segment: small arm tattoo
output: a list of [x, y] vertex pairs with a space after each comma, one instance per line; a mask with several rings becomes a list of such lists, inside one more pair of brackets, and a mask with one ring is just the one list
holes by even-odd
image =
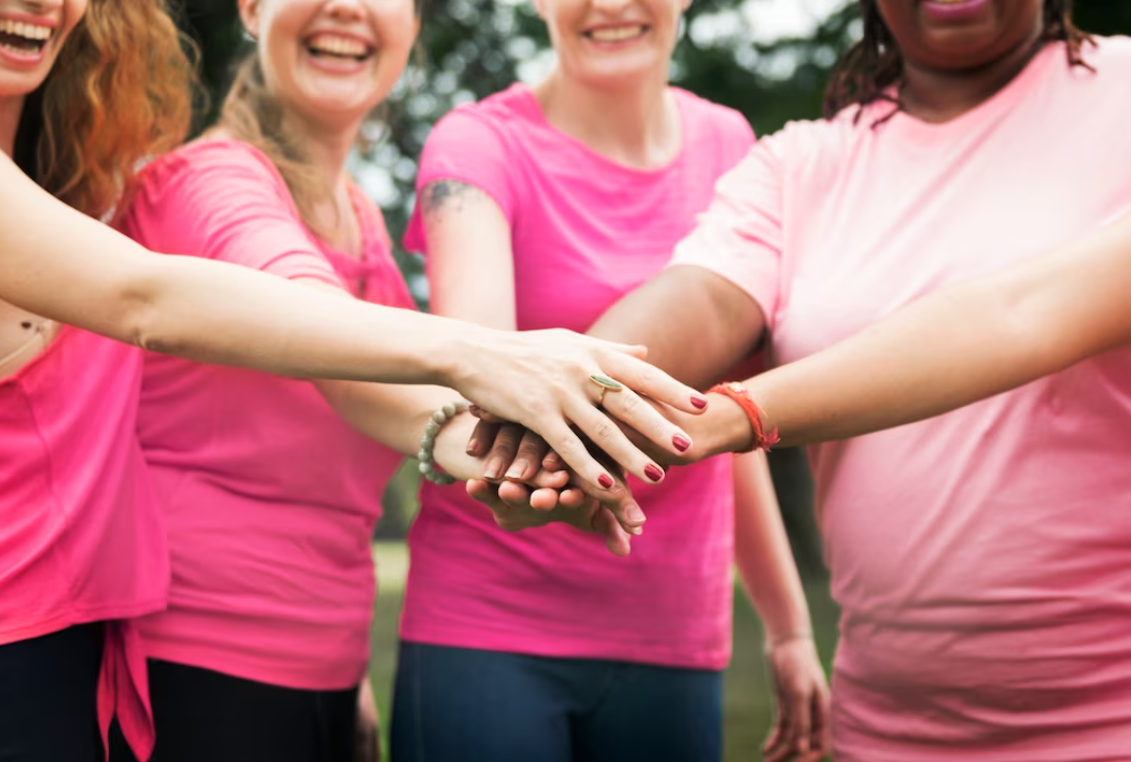
[[481, 194], [478, 188], [469, 184], [452, 180], [438, 180], [427, 185], [423, 192], [422, 209], [425, 216], [431, 216], [443, 208], [450, 211], [455, 211], [463, 208], [463, 202], [467, 197]]

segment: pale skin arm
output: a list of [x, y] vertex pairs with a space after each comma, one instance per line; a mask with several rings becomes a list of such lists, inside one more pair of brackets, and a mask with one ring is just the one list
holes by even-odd
[[[650, 459], [634, 447], [591, 402], [588, 375], [597, 372], [616, 377], [630, 387], [695, 413], [697, 392], [667, 378], [624, 348], [561, 332], [503, 333], [470, 324], [337, 298], [246, 268], [187, 257], [158, 257], [101, 224], [65, 206], [38, 187], [5, 156], [0, 156], [0, 230], [4, 230], [0, 258], [0, 299], [37, 314], [146, 348], [207, 362], [238, 365], [283, 375], [445, 385], [483, 406], [541, 433], [590, 484], [610, 478], [607, 469], [590, 456], [567, 422], [572, 422], [628, 467], [638, 469]], [[643, 418], [640, 424], [655, 429], [665, 425]]]
[[782, 520], [776, 496], [768, 476], [765, 455], [759, 452], [735, 456], [734, 472], [735, 492], [735, 561], [746, 592], [763, 623], [767, 657], [773, 677], [777, 709], [774, 728], [763, 749], [767, 762], [794, 760], [815, 762], [831, 752], [829, 729], [829, 694], [826, 679], [815, 648], [807, 603]]

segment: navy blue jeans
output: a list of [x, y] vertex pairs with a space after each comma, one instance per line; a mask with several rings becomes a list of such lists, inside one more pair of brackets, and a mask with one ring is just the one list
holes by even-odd
[[401, 643], [396, 679], [391, 732], [392, 762], [717, 762], [721, 757], [722, 707], [722, 673], [715, 671], [671, 668], [624, 662], [583, 659], [547, 658], [484, 650]]

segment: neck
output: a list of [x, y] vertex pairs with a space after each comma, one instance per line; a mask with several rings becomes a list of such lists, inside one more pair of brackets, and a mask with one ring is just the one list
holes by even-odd
[[285, 129], [303, 149], [305, 158], [324, 178], [330, 188], [336, 189], [343, 186], [346, 180], [345, 165], [350, 152], [356, 141], [360, 128], [361, 120], [346, 125], [330, 126], [313, 121], [303, 115], [287, 111]]
[[1038, 29], [1035, 35], [1027, 37], [1005, 55], [990, 63], [974, 69], [958, 71], [941, 70], [910, 63], [905, 64], [905, 79], [901, 94], [904, 111], [925, 121], [939, 123], [958, 117], [989, 99], [1012, 81], [1026, 66], [1040, 48]]
[[0, 97], [0, 150], [9, 157], [13, 157], [16, 135], [26, 96], [20, 95], [16, 96]]
[[533, 89], [549, 123], [557, 129], [578, 140], [596, 152], [621, 164], [641, 169], [654, 168], [668, 163], [679, 150], [681, 142], [680, 126], [677, 109], [668, 89], [665, 73], [659, 73], [643, 84], [622, 88], [594, 88], [564, 75], [560, 69], [555, 69], [548, 78]]

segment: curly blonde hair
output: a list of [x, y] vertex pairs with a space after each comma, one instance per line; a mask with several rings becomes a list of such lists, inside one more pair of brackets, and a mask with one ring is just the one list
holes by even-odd
[[69, 205], [93, 217], [107, 219], [119, 212], [144, 161], [180, 145], [191, 129], [193, 99], [198, 90], [193, 63], [187, 51], [193, 49], [174, 24], [164, 0], [92, 0], [84, 16], [72, 31], [46, 81], [27, 99], [17, 134], [16, 159], [41, 186]]

